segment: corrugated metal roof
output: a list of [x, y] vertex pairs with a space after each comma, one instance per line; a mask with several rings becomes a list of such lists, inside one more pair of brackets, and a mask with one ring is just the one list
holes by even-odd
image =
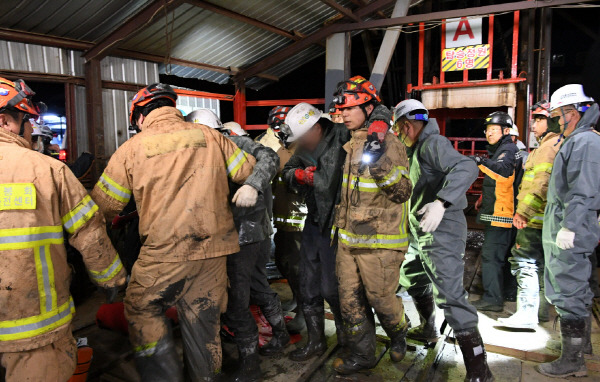
[[[168, 21], [174, 20], [168, 29], [171, 34], [170, 55], [175, 58], [234, 69], [250, 66], [293, 42], [291, 39], [255, 26], [185, 3], [169, 14]], [[0, 27], [8, 28], [94, 42], [99, 41], [133, 15], [152, 1], [146, 0], [1, 0], [0, 5]], [[292, 33], [296, 31], [304, 35], [309, 35], [322, 27], [325, 22], [339, 13], [319, 0], [257, 0], [253, 1], [231, 0], [210, 0], [215, 5], [263, 22]], [[166, 17], [158, 17], [155, 22], [136, 35], [127, 40], [121, 47], [126, 49], [163, 56], [168, 53]], [[280, 77], [284, 76], [309, 61], [324, 53], [324, 47], [313, 45], [302, 52], [269, 69], [266, 73]], [[182, 77], [201, 79], [222, 84], [229, 81], [229, 75], [205, 70], [172, 65], [170, 73]], [[271, 82], [263, 78], [248, 79], [247, 86], [257, 90]], [[339, 4], [355, 10], [355, 5], [350, 0], [338, 0]], [[158, 67], [162, 74], [167, 71], [164, 64]]]

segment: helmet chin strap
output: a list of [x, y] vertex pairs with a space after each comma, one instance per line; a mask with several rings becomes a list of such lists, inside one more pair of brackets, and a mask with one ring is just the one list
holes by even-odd
[[25, 125], [26, 121], [29, 119], [27, 114], [26, 113], [21, 121], [21, 122], [19, 134], [20, 137], [24, 137]]

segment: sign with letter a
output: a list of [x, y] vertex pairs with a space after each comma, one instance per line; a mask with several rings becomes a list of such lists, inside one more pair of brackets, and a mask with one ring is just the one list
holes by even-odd
[[446, 20], [446, 25], [445, 48], [450, 48], [466, 46], [479, 45], [482, 43], [482, 18], [469, 18], [463, 17], [458, 19], [450, 19]]

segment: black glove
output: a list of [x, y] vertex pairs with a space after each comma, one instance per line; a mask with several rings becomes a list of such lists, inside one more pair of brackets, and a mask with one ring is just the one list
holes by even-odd
[[362, 160], [363, 164], [372, 164], [376, 162], [380, 159], [383, 154], [385, 150], [385, 146], [384, 142], [380, 142], [377, 133], [373, 133], [368, 136], [364, 146]]
[[479, 156], [469, 156], [469, 158], [475, 161], [477, 165], [478, 165], [482, 164], [483, 160], [483, 158]]

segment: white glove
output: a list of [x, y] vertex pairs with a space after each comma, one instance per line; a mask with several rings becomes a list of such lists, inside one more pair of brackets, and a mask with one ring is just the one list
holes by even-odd
[[427, 204], [416, 213], [420, 215], [423, 215], [420, 221], [419, 225], [422, 230], [427, 233], [434, 232], [438, 227], [443, 217], [445, 212], [445, 208], [443, 204], [439, 199], [435, 201]]
[[558, 232], [556, 238], [556, 244], [559, 248], [563, 250], [570, 249], [574, 248], [574, 243], [575, 233], [572, 231], [566, 228], [561, 228]]
[[249, 185], [244, 185], [240, 187], [234, 195], [232, 201], [238, 207], [251, 207], [255, 205], [257, 201], [258, 195], [258, 191], [253, 187]]

